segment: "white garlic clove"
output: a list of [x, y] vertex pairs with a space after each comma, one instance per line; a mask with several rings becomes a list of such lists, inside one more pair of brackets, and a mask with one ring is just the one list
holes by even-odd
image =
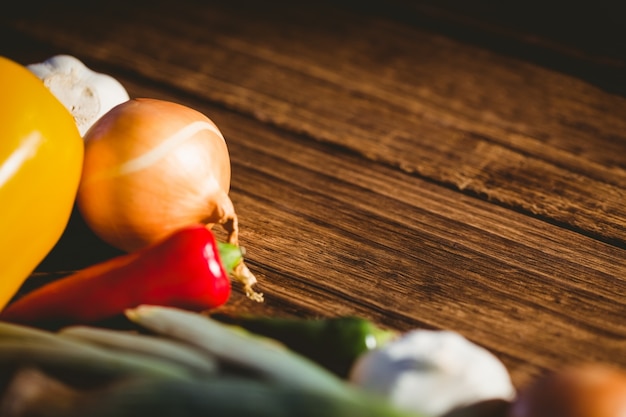
[[129, 100], [129, 96], [122, 84], [109, 75], [93, 71], [87, 67], [77, 58], [67, 55], [56, 55], [43, 62], [26, 66], [30, 71], [43, 81], [44, 85], [57, 97], [70, 112], [74, 118], [80, 133], [82, 137], [93, 123], [116, 105]]
[[506, 368], [492, 353], [466, 339], [458, 333], [446, 331], [415, 330], [406, 333], [379, 349], [368, 352], [358, 359], [353, 368], [349, 377], [351, 383], [366, 390], [386, 397], [399, 408], [432, 416], [441, 416], [454, 409], [487, 400], [500, 399], [511, 401], [515, 396], [516, 392]]

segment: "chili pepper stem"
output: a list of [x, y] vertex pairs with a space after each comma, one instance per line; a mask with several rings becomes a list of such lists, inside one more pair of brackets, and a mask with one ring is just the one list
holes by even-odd
[[[226, 192], [220, 190], [216, 198], [218, 199], [221, 212], [221, 219], [219, 222], [222, 226], [227, 234], [227, 243], [239, 248], [239, 229], [238, 218], [231, 200]], [[246, 266], [243, 261], [243, 252], [240, 253], [242, 261], [235, 265], [232, 271], [228, 271], [231, 277], [243, 284], [246, 295], [249, 299], [259, 302], [264, 302], [263, 294], [255, 291], [252, 286], [256, 284], [257, 280], [253, 273]]]
[[252, 286], [257, 283], [257, 279], [244, 263], [244, 255], [245, 249], [235, 244], [218, 241], [218, 249], [221, 261], [226, 271], [230, 277], [244, 285], [246, 296], [252, 300], [259, 302], [263, 302], [264, 300], [263, 294], [255, 292]]
[[244, 253], [244, 249], [241, 247], [227, 242], [217, 241], [217, 245], [220, 258], [225, 269], [229, 276], [232, 276], [234, 270], [237, 265], [243, 261]]

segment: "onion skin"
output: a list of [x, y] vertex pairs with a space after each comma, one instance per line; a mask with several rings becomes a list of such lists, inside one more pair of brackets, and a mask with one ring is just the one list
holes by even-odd
[[236, 213], [228, 195], [231, 172], [229, 154], [225, 140], [216, 125], [202, 113], [180, 104], [162, 100], [146, 98], [136, 98], [117, 105], [97, 121], [85, 134], [85, 156], [82, 177], [77, 196], [77, 206], [86, 223], [102, 240], [119, 249], [129, 252], [146, 247], [178, 229], [192, 223], [201, 223], [211, 227], [215, 224], [223, 224], [228, 233], [228, 242], [238, 244], [238, 229]]
[[621, 417], [626, 416], [626, 372], [618, 368], [603, 364], [582, 364], [553, 372], [532, 381], [526, 389], [522, 390], [513, 403], [508, 417]]

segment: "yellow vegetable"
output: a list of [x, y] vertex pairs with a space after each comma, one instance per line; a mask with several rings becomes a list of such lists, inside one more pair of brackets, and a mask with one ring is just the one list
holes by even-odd
[[24, 66], [0, 56], [0, 165], [0, 310], [5, 306], [30, 274], [52, 249], [60, 238], [70, 218], [81, 174], [84, 148], [82, 139], [72, 115], [41, 81]]

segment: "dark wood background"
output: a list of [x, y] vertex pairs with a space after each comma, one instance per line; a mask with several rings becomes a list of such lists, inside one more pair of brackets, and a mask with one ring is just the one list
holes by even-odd
[[[19, 5], [0, 14], [0, 53], [26, 65], [59, 53], [73, 54], [95, 70], [111, 74], [121, 81], [133, 97], [154, 97], [180, 102], [202, 111], [215, 121], [227, 138], [233, 169], [231, 197], [237, 210], [249, 267], [257, 274], [267, 302], [255, 306], [237, 291], [229, 305], [233, 308], [307, 317], [358, 314], [395, 329], [427, 328], [455, 330], [488, 349], [504, 361], [518, 387], [545, 370], [580, 361], [606, 361], [626, 368], [626, 41], [621, 4], [614, 2], [507, 2], [432, 0], [286, 2], [282, 1], [114, 1], [56, 2], [48, 6]], [[111, 256], [115, 253], [89, 234], [75, 214], [60, 244], [38, 269], [37, 275], [74, 269]]]

